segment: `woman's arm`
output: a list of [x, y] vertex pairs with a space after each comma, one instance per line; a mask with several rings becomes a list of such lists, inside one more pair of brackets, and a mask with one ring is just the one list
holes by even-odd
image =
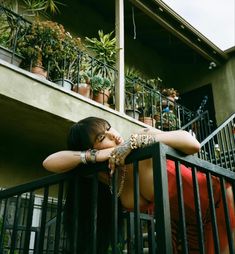
[[[83, 162], [81, 158], [81, 151], [75, 151], [63, 150], [65, 151], [60, 151], [52, 154], [47, 157], [43, 162], [43, 166], [46, 170], [57, 173], [60, 173], [69, 171], [73, 169]], [[96, 151], [95, 157], [95, 161], [97, 162], [101, 162], [107, 160], [109, 157], [114, 148], [109, 148], [102, 150]]]
[[132, 134], [129, 140], [126, 141], [122, 144], [116, 147], [112, 153], [109, 159], [109, 167], [111, 170], [111, 175], [114, 171], [116, 165], [124, 165], [125, 159], [128, 155], [133, 149], [142, 148], [153, 144], [157, 142], [160, 142], [165, 144], [186, 154], [192, 154], [197, 153], [200, 149], [200, 143], [189, 133], [183, 130], [170, 131], [166, 132], [155, 129], [144, 129], [138, 133]]
[[155, 129], [147, 129], [148, 131], [144, 130], [140, 133], [149, 135], [147, 134], [153, 135], [155, 142], [160, 142], [165, 144], [186, 154], [193, 154], [199, 152], [200, 148], [200, 144], [195, 137], [194, 137], [189, 133], [188, 132], [183, 130], [169, 131], [166, 132]]

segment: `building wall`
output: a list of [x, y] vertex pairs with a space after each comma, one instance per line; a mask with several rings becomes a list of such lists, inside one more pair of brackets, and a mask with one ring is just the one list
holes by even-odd
[[193, 90], [204, 86], [208, 84], [212, 84], [214, 106], [215, 110], [215, 116], [217, 124], [220, 124], [232, 114], [235, 112], [235, 102], [234, 98], [235, 92], [235, 56], [232, 56], [227, 62], [220, 66], [214, 68], [206, 72], [206, 68], [204, 66], [204, 70], [200, 69], [196, 69], [186, 72], [182, 79], [182, 83], [178, 87], [185, 92]]

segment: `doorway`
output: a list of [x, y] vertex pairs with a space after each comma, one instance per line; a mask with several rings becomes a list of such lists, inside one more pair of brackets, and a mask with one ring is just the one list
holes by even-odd
[[[213, 95], [212, 86], [211, 84], [208, 84], [201, 87], [192, 90], [188, 92], [184, 93], [180, 96], [180, 102], [178, 102], [193, 111], [196, 112], [200, 109], [204, 111], [208, 110], [211, 122], [212, 120], [211, 125], [213, 131], [217, 126], [215, 116], [215, 112]], [[201, 108], [199, 107], [204, 106]]]

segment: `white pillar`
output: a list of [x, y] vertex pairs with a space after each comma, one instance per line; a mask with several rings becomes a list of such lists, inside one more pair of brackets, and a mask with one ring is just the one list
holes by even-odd
[[115, 91], [115, 102], [116, 108], [120, 113], [124, 113], [124, 101], [125, 97], [124, 90], [124, 0], [116, 0], [115, 13], [115, 31], [116, 39], [117, 53], [116, 68], [118, 71], [118, 75], [117, 80], [115, 86], [116, 86]]

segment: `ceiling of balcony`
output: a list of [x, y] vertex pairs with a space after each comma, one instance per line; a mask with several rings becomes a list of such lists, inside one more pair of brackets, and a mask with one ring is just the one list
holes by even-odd
[[[133, 39], [136, 33], [136, 40], [157, 52], [159, 56], [164, 56], [165, 60], [167, 57], [171, 63], [181, 61], [185, 63], [203, 63], [213, 61], [218, 64], [226, 59], [226, 55], [197, 31], [170, 9], [163, 6], [161, 1], [139, 0], [126, 0], [124, 3], [124, 13], [125, 35]], [[94, 21], [95, 16], [93, 12], [100, 14], [111, 31], [115, 26], [115, 1], [105, 0], [101, 1], [93, 0], [77, 0], [68, 5], [67, 1], [68, 11], [73, 7], [78, 10], [77, 15], [86, 15], [90, 17], [93, 23], [93, 27], [97, 30], [98, 24]], [[82, 13], [84, 7], [88, 7], [89, 12]]]

